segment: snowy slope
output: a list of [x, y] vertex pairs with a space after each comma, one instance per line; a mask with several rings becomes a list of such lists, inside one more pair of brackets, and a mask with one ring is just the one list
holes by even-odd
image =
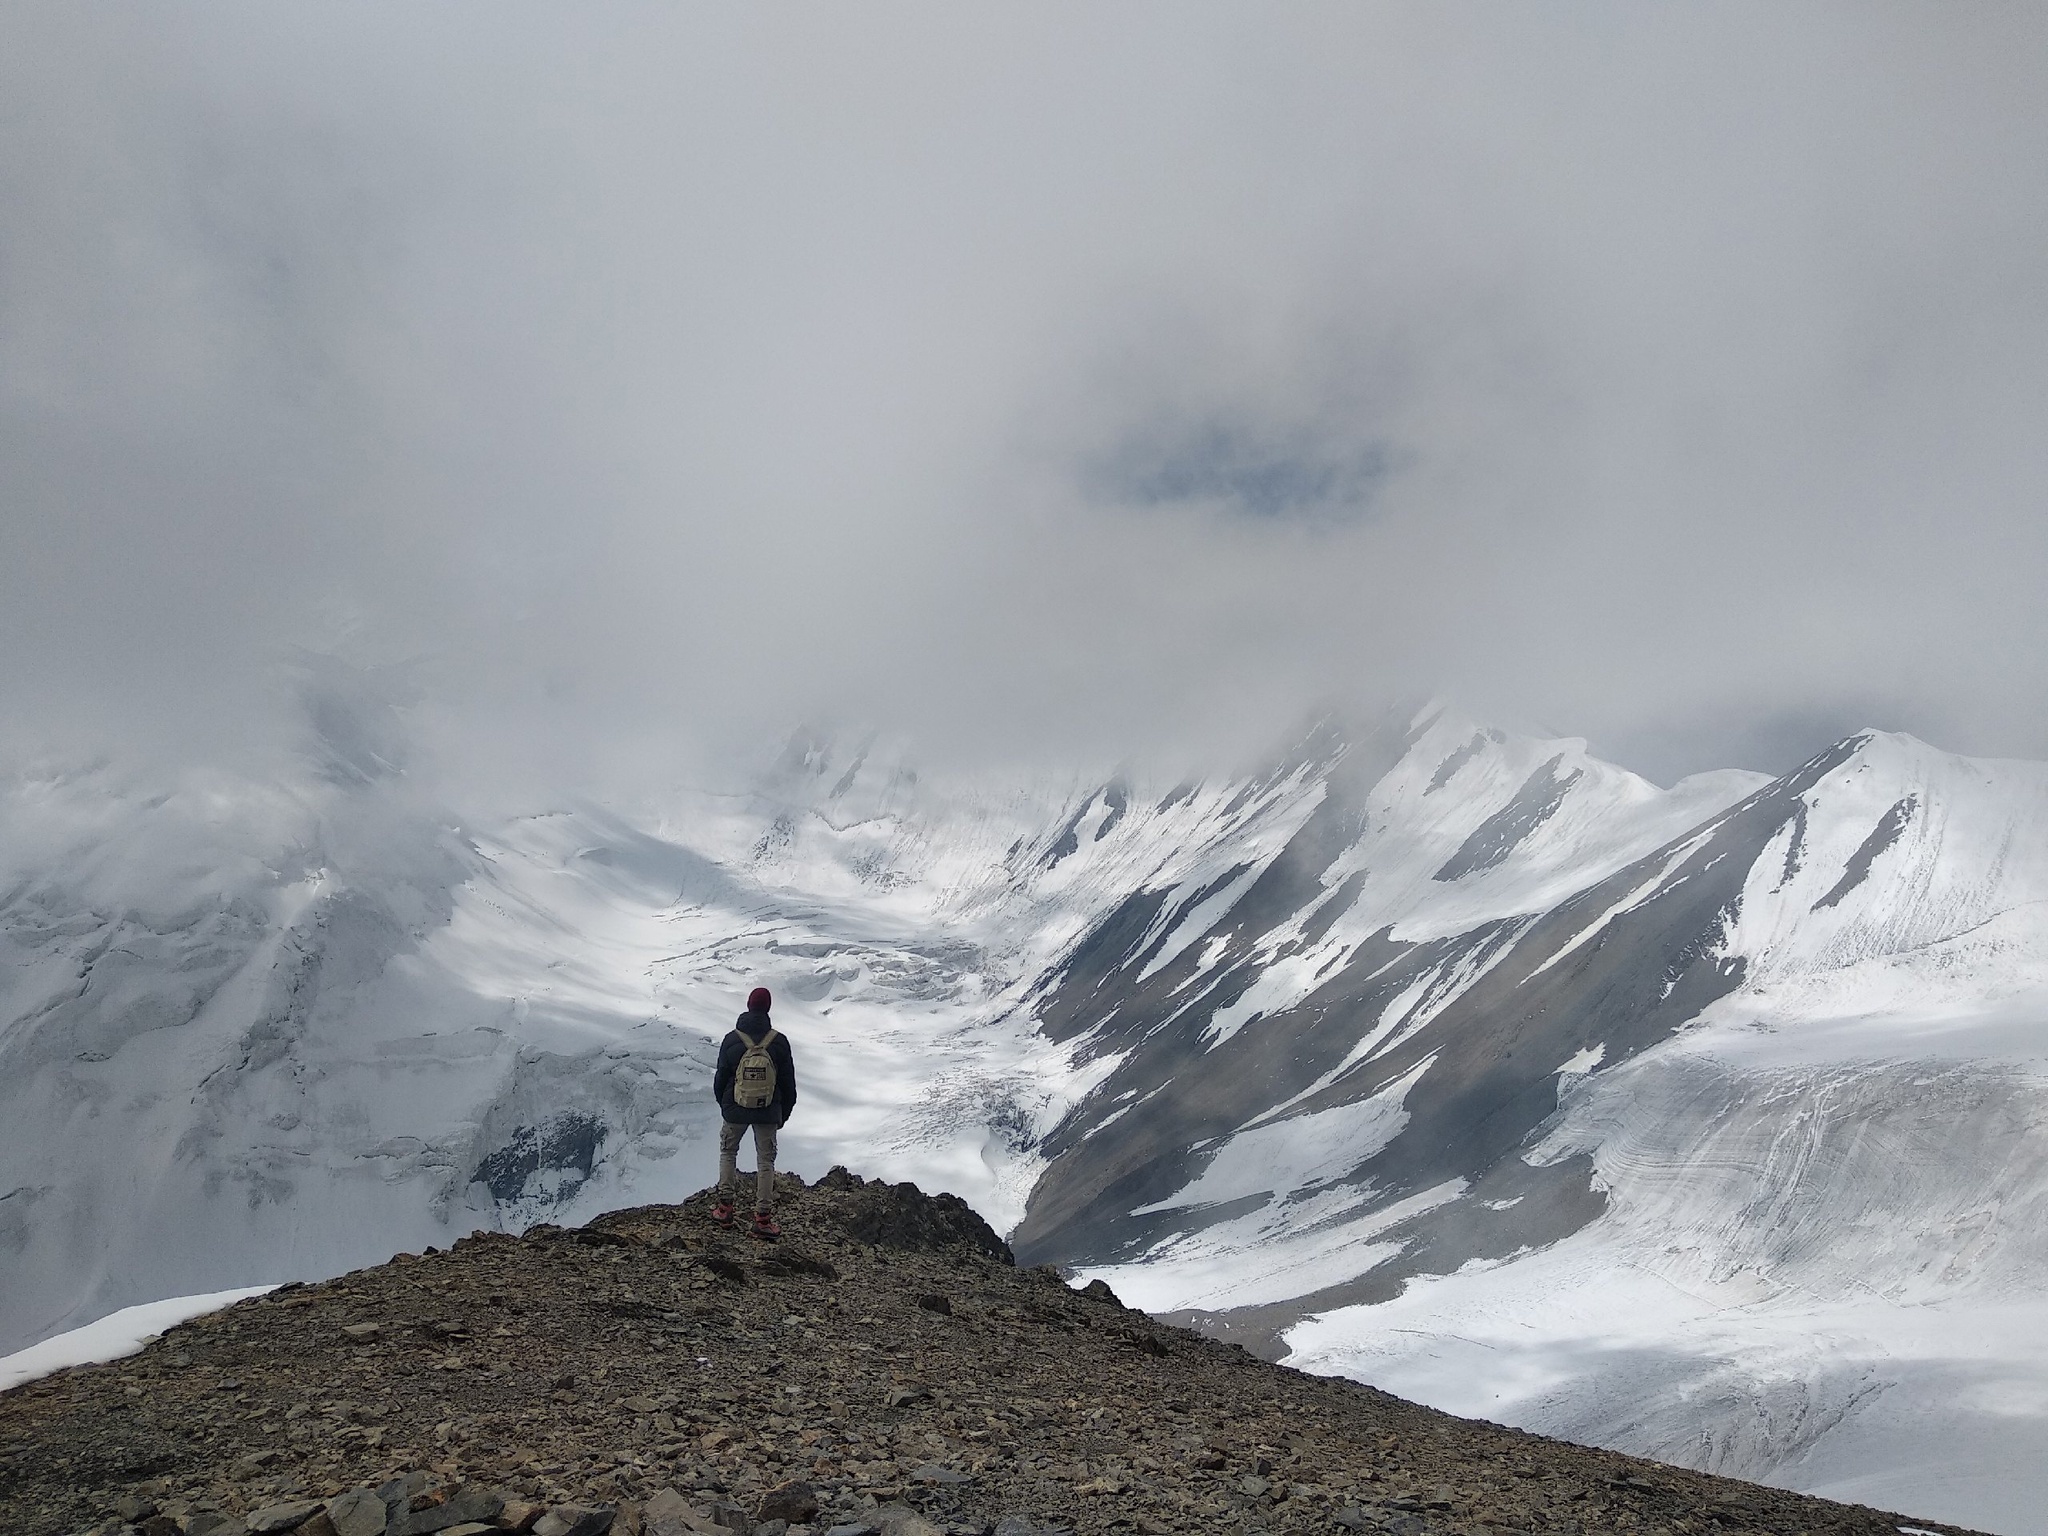
[[[623, 1201], [678, 1196], [709, 1178], [709, 1064], [749, 977], [815, 985], [806, 945], [858, 955], [880, 972], [873, 979], [842, 961], [871, 1006], [925, 991], [889, 1039], [927, 1071], [938, 1063], [901, 1037], [942, 1027], [980, 995], [972, 974], [910, 933], [788, 900], [683, 848], [588, 810], [525, 818], [484, 833], [434, 824], [382, 790], [315, 788], [270, 810], [267, 844], [221, 859], [195, 809], [205, 790], [127, 797], [90, 782], [20, 788], [7, 799], [10, 828], [74, 819], [93, 844], [59, 851], [40, 878], [17, 877], [5, 914], [7, 1034], [0, 1041], [0, 1113], [8, 1127], [0, 1192], [0, 1243], [12, 1283], [0, 1290], [0, 1336], [16, 1342], [136, 1300], [336, 1270], [488, 1226], [582, 1217]], [[178, 879], [163, 879], [140, 855], [170, 845]], [[808, 1082], [807, 1122], [832, 1124], [825, 1094]], [[237, 835], [256, 840], [255, 823], [229, 814]]]
[[1016, 1008], [1021, 990], [1133, 884], [1209, 858], [1206, 842], [1276, 846], [1315, 798], [1305, 770], [1289, 769], [1223, 817], [1237, 786], [1194, 792], [1162, 810], [1113, 778], [1022, 776], [1006, 783], [930, 784], [882, 749], [802, 740], [743, 792], [682, 791], [628, 814], [584, 804], [480, 827], [412, 798], [398, 772], [307, 772], [285, 783], [128, 781], [106, 768], [22, 778], [0, 789], [0, 1009], [0, 1348], [14, 1347], [131, 1303], [335, 1271], [486, 1227], [577, 1220], [627, 1202], [681, 1198], [713, 1176], [710, 1065], [747, 989], [765, 981], [798, 1048], [804, 1109], [784, 1138], [784, 1165], [818, 1174], [836, 1160], [961, 1191], [999, 1219], [1016, 1220], [1037, 1164], [1033, 1141], [1092, 1080]]
[[[1132, 1300], [1275, 1338], [1293, 1364], [1345, 1373], [1451, 1409], [1687, 1463], [2014, 1532], [2046, 1529], [2026, 1452], [2048, 1428], [2048, 1083], [2047, 768], [1959, 759], [1904, 737], [1866, 734], [1742, 798], [1503, 937], [1493, 952], [1454, 971], [1398, 942], [1455, 928], [1432, 910], [1386, 909], [1371, 974], [1418, 977], [1382, 1003], [1383, 980], [1337, 1032], [1359, 1057], [1175, 1163], [1168, 1193], [1097, 1224], [1101, 1274]], [[1257, 1025], [1316, 1062], [1345, 962]], [[1169, 1091], [1207, 1072], [1207, 1052], [1177, 1065]], [[1464, 1081], [1432, 1102], [1426, 1089], [1447, 1068]], [[1092, 1161], [1130, 1168], [1129, 1148], [1103, 1148]], [[1416, 887], [1405, 873], [1388, 882], [1398, 904]]]

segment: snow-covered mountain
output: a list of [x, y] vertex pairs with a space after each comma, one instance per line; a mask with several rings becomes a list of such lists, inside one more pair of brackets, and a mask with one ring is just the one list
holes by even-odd
[[1364, 730], [1321, 724], [1254, 773], [1174, 786], [1112, 773], [926, 776], [888, 745], [804, 737], [743, 788], [481, 821], [420, 801], [365, 708], [317, 711], [321, 749], [290, 781], [131, 782], [109, 767], [15, 779], [0, 796], [0, 1350], [142, 1300], [339, 1270], [486, 1226], [579, 1220], [613, 1205], [679, 1198], [711, 1177], [710, 1058], [748, 985], [765, 980], [797, 1045], [802, 1099], [784, 1163], [814, 1174], [836, 1161], [960, 1190], [1011, 1233], [1023, 1257], [1082, 1266], [1150, 1310], [1181, 1314], [1312, 1369], [1344, 1371], [1440, 1405], [1686, 1462], [2016, 1531], [2044, 1529], [2013, 1457], [2048, 1422], [2041, 1046], [2048, 1017], [2048, 766], [1956, 759], [1903, 736], [1857, 735], [1782, 778], [1720, 772], [1660, 789], [1569, 742], [1516, 737], [1440, 707]]
[[1038, 1006], [1048, 1032], [1114, 1067], [1056, 1131], [1017, 1242], [1029, 1256], [1078, 1249], [1129, 1299], [1267, 1344], [1301, 1367], [1351, 1374], [1434, 1404], [1686, 1463], [2013, 1531], [2043, 1529], [2029, 1453], [2048, 1424], [2048, 1092], [2048, 767], [1959, 759], [1902, 736], [1859, 734], [1776, 781], [1717, 775], [1660, 795], [1563, 743], [1518, 743], [1437, 720], [1388, 771], [1330, 775], [1331, 791], [1278, 859], [1238, 875], [1244, 897], [1175, 953], [1177, 914], [1198, 911], [1200, 889], [1143, 890], [1054, 972]]

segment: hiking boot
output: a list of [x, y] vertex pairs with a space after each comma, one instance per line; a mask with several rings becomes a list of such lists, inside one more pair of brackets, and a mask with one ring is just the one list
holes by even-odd
[[752, 1229], [755, 1236], [769, 1240], [779, 1239], [782, 1230], [769, 1212], [757, 1211], [754, 1216]]
[[710, 1214], [712, 1219], [722, 1226], [729, 1227], [733, 1225], [735, 1214], [735, 1207], [729, 1200], [720, 1199], [713, 1207]]

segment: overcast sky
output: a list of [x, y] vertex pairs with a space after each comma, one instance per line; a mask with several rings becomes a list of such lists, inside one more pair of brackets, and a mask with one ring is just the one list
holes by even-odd
[[2048, 755], [2048, 8], [2032, 5], [1014, 6], [106, 5], [0, 11], [0, 732], [13, 752], [96, 741], [170, 760], [269, 751], [308, 651], [379, 671], [440, 757], [577, 782], [693, 750], [730, 751], [808, 718], [879, 723], [969, 758], [1240, 749], [1313, 706], [1443, 691], [1504, 722], [1572, 734], [1658, 778], [1720, 763], [1778, 769], [1857, 724], [1907, 729], [1963, 751]]

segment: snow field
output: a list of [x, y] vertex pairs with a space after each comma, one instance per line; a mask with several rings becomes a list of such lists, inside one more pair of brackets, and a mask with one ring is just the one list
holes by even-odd
[[113, 1361], [138, 1352], [177, 1324], [226, 1307], [246, 1298], [267, 1293], [276, 1287], [263, 1285], [204, 1295], [176, 1297], [129, 1307], [0, 1358], [0, 1392], [69, 1367]]

